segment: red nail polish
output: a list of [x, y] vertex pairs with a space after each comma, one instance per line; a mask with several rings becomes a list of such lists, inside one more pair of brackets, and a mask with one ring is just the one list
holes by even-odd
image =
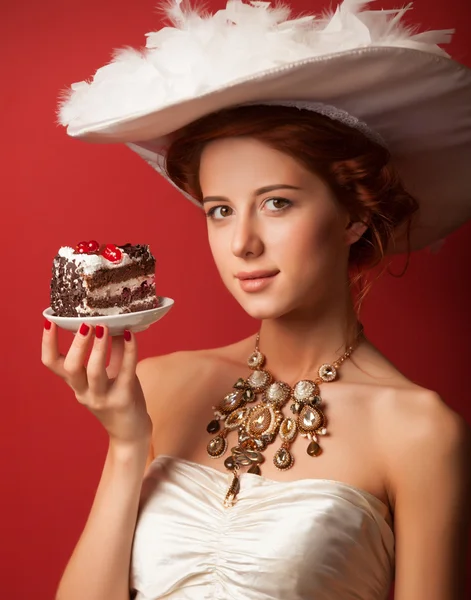
[[95, 334], [98, 339], [100, 339], [103, 337], [104, 333], [104, 327], [100, 325], [97, 325], [95, 328]]
[[128, 330], [124, 330], [124, 333], [123, 333], [125, 341], [129, 342], [130, 340], [131, 342], [131, 332]]
[[52, 323], [48, 320], [46, 319], [44, 323], [44, 327], [46, 330], [50, 330], [51, 328]]
[[89, 326], [84, 323], [82, 323], [79, 331], [82, 335], [86, 336], [90, 328]]

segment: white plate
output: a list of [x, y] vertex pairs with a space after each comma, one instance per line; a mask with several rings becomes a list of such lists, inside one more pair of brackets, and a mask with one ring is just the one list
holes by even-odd
[[136, 312], [124, 314], [107, 316], [87, 317], [62, 317], [53, 315], [53, 310], [49, 307], [43, 311], [43, 316], [63, 329], [76, 332], [83, 322], [91, 326], [102, 325], [107, 327], [111, 336], [122, 335], [125, 329], [129, 330], [134, 333], [146, 330], [151, 325], [161, 319], [170, 309], [174, 303], [173, 299], [164, 297], [160, 297], [160, 304], [157, 308]]

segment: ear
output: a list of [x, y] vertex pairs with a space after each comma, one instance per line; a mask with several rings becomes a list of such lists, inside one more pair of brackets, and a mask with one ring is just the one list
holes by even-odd
[[368, 224], [364, 222], [360, 221], [356, 221], [354, 222], [350, 221], [347, 226], [345, 232], [345, 241], [347, 245], [351, 245], [358, 241], [367, 229], [368, 228]]

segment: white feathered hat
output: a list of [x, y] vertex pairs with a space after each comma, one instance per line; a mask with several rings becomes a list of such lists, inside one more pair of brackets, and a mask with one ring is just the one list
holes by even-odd
[[[181, 0], [171, 0], [165, 11], [173, 26], [148, 34], [145, 50], [122, 49], [116, 52], [112, 61], [97, 71], [91, 81], [75, 83], [65, 92], [59, 107], [59, 120], [70, 136], [93, 142], [124, 142], [163, 175], [166, 147], [172, 133], [193, 121], [212, 112], [242, 104], [287, 104], [320, 112], [354, 127], [387, 146], [407, 188], [420, 202], [420, 216], [412, 232], [412, 248], [417, 249], [442, 239], [471, 218], [471, 70], [451, 59], [439, 45], [450, 41], [453, 30], [418, 32], [402, 24], [403, 16], [410, 6], [393, 10], [365, 10], [370, 0], [344, 0], [335, 12], [320, 17], [308, 16], [290, 19], [290, 10], [286, 6], [272, 8], [268, 2], [229, 0], [225, 9], [212, 14], [182, 7]], [[397, 252], [405, 249], [398, 235]]]

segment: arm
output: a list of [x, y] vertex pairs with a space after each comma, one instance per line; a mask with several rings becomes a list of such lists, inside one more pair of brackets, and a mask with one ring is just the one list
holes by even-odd
[[392, 475], [396, 492], [395, 505], [396, 567], [395, 600], [464, 600], [464, 591], [467, 553], [466, 548], [469, 531], [471, 474], [469, 463], [471, 456], [471, 443], [470, 430], [464, 421], [447, 407], [435, 394], [428, 392], [426, 398], [422, 397], [418, 403], [412, 402], [408, 408], [409, 418], [402, 418], [402, 427], [407, 432], [397, 437]]
[[131, 448], [121, 448], [110, 443], [101, 478], [86, 525], [68, 563], [59, 585], [55, 600], [105, 600], [129, 600], [129, 572], [132, 543], [137, 517], [141, 484], [145, 468], [148, 451], [148, 442], [144, 439], [142, 445]]
[[[109, 447], [102, 475], [86, 525], [62, 576], [55, 600], [129, 600], [129, 572], [132, 544], [138, 511], [141, 485], [151, 444], [152, 426], [139, 380], [136, 374], [137, 348], [134, 335], [112, 339], [112, 348], [109, 365], [106, 364], [109, 336], [105, 329], [97, 327], [97, 335], [90, 327], [77, 333], [66, 356], [59, 354], [56, 326], [45, 327], [43, 335], [42, 362], [64, 380], [73, 390], [78, 401], [98, 419], [109, 435]], [[86, 357], [92, 341], [93, 347], [87, 363]]]

